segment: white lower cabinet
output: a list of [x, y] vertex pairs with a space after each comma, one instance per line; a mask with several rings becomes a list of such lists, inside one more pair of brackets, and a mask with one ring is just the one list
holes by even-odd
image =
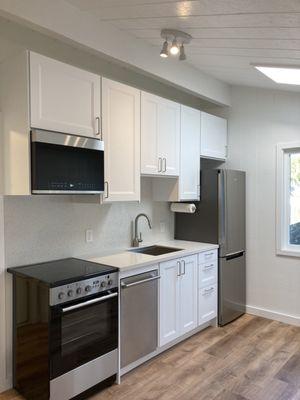
[[204, 323], [209, 321], [217, 316], [217, 284], [213, 284], [206, 287], [202, 288], [199, 289], [199, 293], [198, 314], [198, 325], [202, 325]]
[[198, 324], [199, 326], [217, 317], [218, 297], [218, 288], [217, 284], [218, 280], [218, 267], [217, 250], [214, 250], [206, 252], [200, 253], [198, 256]]
[[166, 262], [160, 263], [160, 276], [161, 274], [160, 285], [159, 314], [159, 346], [162, 346], [172, 341], [182, 335], [196, 328], [197, 324], [197, 255], [193, 255], [187, 257], [171, 260]]

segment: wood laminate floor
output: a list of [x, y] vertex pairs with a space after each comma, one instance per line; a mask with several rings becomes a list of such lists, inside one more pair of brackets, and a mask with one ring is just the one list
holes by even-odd
[[[123, 377], [121, 386], [115, 385], [90, 398], [90, 400], [226, 400], [300, 400], [300, 327], [291, 326], [275, 321], [249, 315], [245, 315], [224, 328], [208, 328], [160, 355]], [[19, 400], [23, 399], [14, 391], [9, 391], [0, 395], [0, 400]]]

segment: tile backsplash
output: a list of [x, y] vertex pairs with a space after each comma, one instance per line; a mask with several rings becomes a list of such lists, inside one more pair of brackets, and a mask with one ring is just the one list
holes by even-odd
[[[79, 198], [68, 196], [33, 196], [29, 197], [9, 196], [4, 198], [5, 250], [5, 256], [6, 266], [15, 266], [72, 256], [95, 254], [112, 249], [124, 248], [131, 245], [134, 218], [139, 212], [146, 212], [153, 221], [153, 229], [149, 230], [146, 220], [140, 219], [139, 225], [143, 234], [144, 241], [172, 239], [174, 230], [173, 215], [169, 209], [169, 203], [152, 202], [152, 178], [142, 178], [141, 187], [141, 203], [117, 203], [100, 205], [95, 198]], [[93, 229], [93, 242], [85, 243], [85, 229]], [[164, 232], [161, 232], [161, 221], [165, 224]]]

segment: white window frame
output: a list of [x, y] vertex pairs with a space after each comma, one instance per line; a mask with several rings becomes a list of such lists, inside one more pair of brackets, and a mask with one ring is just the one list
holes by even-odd
[[300, 257], [300, 245], [290, 245], [289, 240], [290, 207], [290, 159], [289, 155], [293, 153], [300, 153], [300, 142], [294, 142], [292, 143], [281, 143], [277, 145], [277, 190], [276, 213], [276, 251], [278, 255]]

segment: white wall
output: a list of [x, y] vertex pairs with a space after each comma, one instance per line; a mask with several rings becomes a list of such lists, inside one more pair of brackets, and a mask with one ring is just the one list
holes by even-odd
[[[276, 176], [275, 167], [276, 158], [275, 145], [279, 142], [299, 141], [300, 135], [300, 95], [281, 91], [276, 91], [242, 87], [234, 87], [232, 91], [232, 108], [229, 115], [229, 155], [228, 168], [232, 168], [245, 170], [247, 174], [247, 303], [251, 312], [260, 313], [276, 318], [300, 324], [300, 258], [279, 257], [275, 254], [275, 180]], [[266, 313], [265, 309], [276, 314]]]
[[4, 226], [3, 203], [3, 198], [4, 197], [0, 196], [0, 393], [7, 387], [6, 376], [6, 339], [5, 328], [6, 324], [5, 317], [5, 273], [4, 250]]

